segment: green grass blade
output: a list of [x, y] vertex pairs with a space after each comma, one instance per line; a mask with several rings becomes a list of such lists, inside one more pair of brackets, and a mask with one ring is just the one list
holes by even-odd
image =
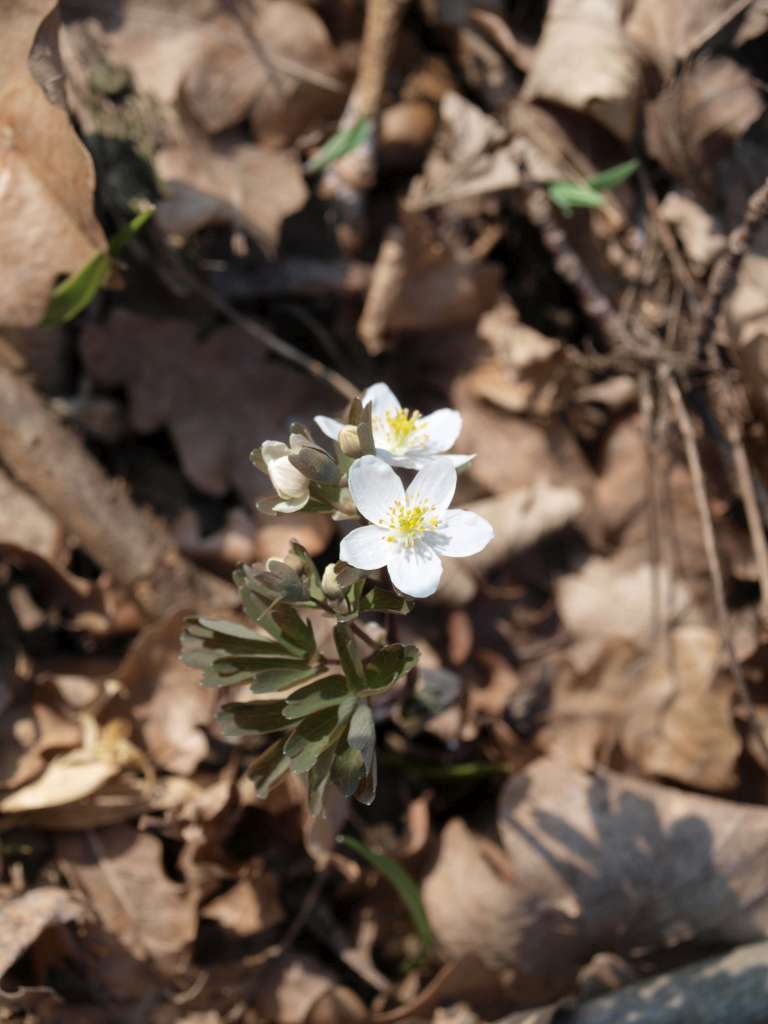
[[434, 941], [427, 916], [422, 903], [418, 886], [411, 875], [391, 857], [375, 852], [355, 838], [347, 835], [339, 835], [337, 841], [346, 846], [366, 861], [388, 880], [396, 891], [408, 913], [421, 942], [423, 954], [426, 954]]

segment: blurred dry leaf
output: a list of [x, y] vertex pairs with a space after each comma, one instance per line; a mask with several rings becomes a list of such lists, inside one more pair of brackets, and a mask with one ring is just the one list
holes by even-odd
[[646, 642], [656, 628], [664, 611], [671, 621], [679, 620], [690, 606], [688, 590], [681, 580], [671, 580], [668, 568], [647, 563], [625, 564], [620, 553], [611, 559], [592, 556], [577, 572], [562, 577], [557, 581], [555, 592], [558, 613], [566, 629], [577, 638], [603, 639], [608, 641], [624, 639], [636, 642]]
[[161, 149], [155, 157], [155, 169], [163, 184], [164, 196], [158, 204], [154, 220], [168, 236], [184, 239], [210, 224], [225, 224], [248, 231], [267, 254], [274, 255], [277, 249], [284, 220], [304, 207], [309, 195], [298, 158], [288, 150], [279, 151], [246, 143], [236, 144], [213, 143], [189, 133], [178, 145]]
[[204, 727], [211, 723], [217, 699], [216, 691], [199, 686], [199, 673], [179, 661], [179, 638], [183, 625], [183, 615], [173, 615], [145, 627], [132, 643], [120, 665], [114, 672], [114, 678], [122, 683], [144, 743], [153, 762], [162, 769], [175, 774], [188, 775], [193, 773], [209, 752], [209, 743]]
[[234, 486], [248, 503], [257, 495], [269, 493], [269, 481], [251, 466], [248, 453], [263, 439], [283, 435], [297, 414], [310, 421], [313, 413], [323, 411], [330, 401], [327, 388], [269, 359], [256, 342], [233, 327], [218, 328], [203, 340], [197, 340], [192, 322], [179, 319], [159, 320], [122, 310], [114, 313], [106, 326], [87, 326], [83, 332], [82, 353], [89, 375], [101, 385], [126, 387], [130, 396], [132, 425], [140, 433], [149, 433], [167, 426], [177, 447], [183, 470], [191, 482], [205, 493], [223, 496]]
[[560, 487], [576, 487], [586, 492], [592, 486], [593, 474], [575, 437], [561, 421], [554, 419], [544, 426], [523, 417], [509, 415], [475, 397], [465, 375], [457, 379], [451, 391], [452, 403], [463, 415], [463, 431], [456, 445], [456, 451], [477, 452], [476, 457], [468, 469], [471, 476], [486, 489], [495, 494], [533, 485], [539, 482], [550, 483]]
[[659, 3], [655, 0], [634, 0], [626, 22], [626, 33], [643, 53], [644, 57], [656, 65], [660, 72], [665, 76], [673, 71], [678, 61], [684, 61], [708, 42], [719, 32], [752, 5], [751, 0], [697, 0], [695, 4]]
[[0, 901], [0, 980], [17, 959], [36, 941], [45, 929], [53, 925], [60, 925], [79, 920], [84, 916], [84, 906], [66, 889], [54, 886], [40, 886], [15, 897]]
[[628, 143], [633, 139], [636, 127], [641, 84], [640, 61], [622, 26], [623, 3], [619, 0], [551, 0], [547, 7], [542, 35], [534, 53], [533, 64], [525, 80], [522, 94], [525, 99], [550, 102], [589, 114], [620, 139]]
[[44, 559], [66, 563], [66, 550], [64, 542], [64, 532], [60, 524], [48, 510], [41, 505], [35, 497], [21, 487], [0, 466], [0, 544], [10, 544], [35, 553]]
[[734, 721], [732, 686], [719, 675], [722, 645], [718, 634], [706, 626], [690, 625], [671, 630], [666, 642], [658, 642], [650, 652], [642, 652], [628, 643], [608, 642], [595, 663], [586, 672], [566, 669], [556, 681], [544, 725], [535, 739], [543, 750], [588, 770], [620, 750], [628, 764], [643, 774], [659, 776], [715, 792], [731, 789], [737, 781], [736, 766], [743, 747]]
[[346, 1024], [366, 1019], [367, 1013], [358, 997], [334, 1000], [334, 991], [340, 987], [336, 978], [329, 970], [310, 957], [296, 954], [288, 954], [270, 962], [258, 975], [259, 984], [254, 1001], [255, 1007], [265, 1018], [278, 1024]]
[[250, 121], [252, 134], [255, 140], [275, 146], [289, 146], [302, 133], [327, 121], [339, 112], [345, 91], [345, 83], [339, 79], [342, 68], [330, 34], [324, 21], [311, 7], [293, 0], [273, 0], [261, 6], [251, 24], [251, 31], [256, 43], [260, 75], [256, 87]]
[[725, 248], [725, 235], [710, 212], [690, 196], [681, 191], [669, 190], [659, 205], [659, 216], [673, 227], [689, 260], [700, 274], [704, 273]]
[[224, 893], [207, 903], [200, 916], [214, 921], [224, 928], [239, 936], [249, 936], [273, 927], [285, 920], [285, 911], [280, 901], [278, 881], [273, 873], [266, 873], [255, 879], [242, 879]]
[[452, 819], [443, 830], [437, 861], [423, 883], [423, 896], [433, 929], [445, 952], [453, 957], [475, 950], [490, 967], [511, 969], [515, 973], [514, 997], [520, 1001], [544, 1002], [566, 991], [580, 968], [597, 951], [615, 951], [622, 955], [647, 958], [683, 943], [731, 945], [763, 938], [768, 930], [767, 809], [708, 797], [603, 771], [594, 777], [558, 760], [541, 758], [505, 783], [500, 796], [496, 824], [503, 849], [478, 840], [460, 819]]
[[168, 878], [163, 867], [163, 848], [160, 840], [149, 834], [137, 833], [133, 826], [116, 826], [60, 837], [57, 841], [57, 858], [61, 870], [72, 887], [81, 891], [105, 928], [138, 960], [153, 960], [161, 969], [174, 973], [185, 969], [197, 931], [197, 907], [181, 886]]
[[118, 774], [126, 763], [140, 760], [138, 753], [125, 736], [126, 723], [116, 720], [100, 729], [92, 719], [82, 746], [52, 759], [38, 777], [0, 798], [0, 812], [8, 815], [36, 811], [76, 804], [95, 793]]
[[107, 244], [93, 210], [95, 175], [92, 161], [71, 123], [67, 111], [49, 100], [30, 72], [28, 58], [41, 23], [57, 7], [53, 0], [1, 0], [0, 13], [3, 29], [0, 45], [0, 106], [3, 118], [3, 143], [0, 161], [0, 275], [0, 324], [24, 327], [37, 326], [46, 312], [52, 287], [58, 276], [79, 270]]
[[685, 66], [677, 78], [668, 83], [659, 95], [646, 106], [645, 129], [647, 151], [680, 183], [687, 185], [705, 200], [710, 200], [714, 183], [714, 166], [761, 116], [766, 106], [759, 85], [748, 71], [730, 57], [700, 58]]

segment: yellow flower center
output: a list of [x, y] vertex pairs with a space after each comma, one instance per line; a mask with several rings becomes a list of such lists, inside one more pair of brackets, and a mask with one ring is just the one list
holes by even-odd
[[389, 412], [384, 415], [383, 429], [388, 435], [388, 446], [390, 450], [400, 450], [414, 448], [423, 442], [424, 428], [421, 423], [422, 415], [418, 410], [411, 411], [404, 408], [394, 412]]
[[426, 531], [439, 527], [439, 517], [435, 515], [436, 505], [425, 502], [417, 502], [411, 503], [407, 499], [394, 501], [389, 510], [388, 518], [381, 520], [380, 525], [388, 531], [387, 541], [392, 543], [397, 542], [406, 547], [413, 547], [416, 542]]

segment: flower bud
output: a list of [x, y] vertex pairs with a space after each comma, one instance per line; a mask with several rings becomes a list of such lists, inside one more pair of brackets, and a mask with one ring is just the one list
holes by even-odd
[[360, 441], [358, 430], [357, 426], [345, 425], [341, 430], [338, 437], [338, 443], [342, 452], [349, 457], [354, 459], [358, 458], [364, 453]]
[[293, 466], [288, 456], [281, 456], [268, 464], [268, 473], [277, 493], [283, 498], [298, 498], [303, 496], [307, 489], [307, 480], [301, 472]]
[[342, 597], [347, 589], [360, 577], [361, 572], [343, 562], [336, 562], [326, 566], [322, 578], [321, 587], [326, 596], [332, 600], [337, 600]]

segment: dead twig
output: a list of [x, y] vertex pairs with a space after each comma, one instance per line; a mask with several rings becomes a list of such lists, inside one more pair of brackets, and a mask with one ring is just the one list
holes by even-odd
[[699, 356], [702, 361], [706, 361], [707, 353], [724, 300], [733, 288], [742, 261], [748, 250], [755, 231], [768, 214], [768, 178], [760, 187], [753, 192], [747, 202], [742, 222], [730, 232], [727, 240], [725, 253], [714, 267], [709, 284], [710, 298], [702, 317], [699, 339]]
[[738, 691], [748, 717], [749, 724], [764, 756], [768, 763], [768, 745], [761, 729], [755, 706], [742, 670], [734, 651], [730, 619], [727, 607], [724, 581], [717, 548], [714, 525], [708, 501], [705, 477], [692, 422], [678, 383], [671, 374], [667, 382], [667, 389], [682, 439], [693, 489], [715, 604], [716, 615], [724, 651]]
[[124, 482], [110, 478], [72, 430], [65, 426], [22, 373], [0, 360], [0, 459], [14, 476], [55, 513], [67, 530], [74, 534], [95, 562], [113, 575], [118, 584], [126, 588], [145, 613], [153, 618], [185, 605], [231, 604], [233, 590], [226, 583], [197, 569], [182, 556], [166, 524], [148, 510], [136, 507]]

